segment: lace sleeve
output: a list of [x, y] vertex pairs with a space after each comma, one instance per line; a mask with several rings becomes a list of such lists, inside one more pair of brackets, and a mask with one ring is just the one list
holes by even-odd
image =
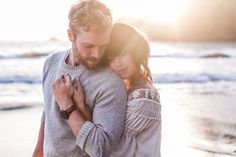
[[133, 93], [129, 97], [127, 108], [126, 116], [125, 127], [124, 133], [130, 136], [135, 136], [144, 130], [147, 129], [153, 125], [154, 123], [158, 123], [161, 119], [161, 109], [158, 92], [154, 92], [149, 90], [140, 90]]

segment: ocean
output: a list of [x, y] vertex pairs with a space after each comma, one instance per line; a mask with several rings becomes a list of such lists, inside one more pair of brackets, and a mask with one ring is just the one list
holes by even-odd
[[[151, 55], [149, 64], [153, 77], [154, 84], [160, 93], [162, 109], [162, 157], [180, 156], [203, 157], [231, 157], [236, 156], [236, 60], [236, 43], [232, 42], [205, 42], [201, 43], [187, 42], [183, 43], [163, 42], [151, 42]], [[36, 143], [43, 103], [42, 89], [41, 85], [42, 81], [42, 70], [44, 61], [47, 55], [58, 49], [65, 49], [70, 46], [68, 42], [55, 40], [45, 41], [18, 42], [16, 41], [0, 42], [0, 131], [0, 156], [30, 156]]]

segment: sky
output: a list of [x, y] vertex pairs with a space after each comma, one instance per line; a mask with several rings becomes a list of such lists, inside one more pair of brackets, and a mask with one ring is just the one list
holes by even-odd
[[0, 40], [44, 40], [49, 38], [53, 36], [60, 38], [65, 38], [65, 36], [67, 25], [67, 13], [72, 1], [66, 0], [62, 1], [50, 0], [9, 0], [5, 1], [0, 1], [0, 20], [1, 24], [0, 35]]
[[[67, 40], [67, 35], [66, 33], [68, 21], [67, 18], [68, 12], [71, 5], [75, 0], [10, 0], [0, 1], [0, 22], [1, 26], [0, 33], [0, 41], [37, 40], [45, 40], [49, 39], [53, 37], [63, 40]], [[137, 18], [137, 17], [141, 17], [152, 20], [158, 21], [169, 22], [169, 23], [173, 22], [187, 9], [189, 4], [192, 0], [127, 0], [119, 0], [115, 1], [107, 0], [100, 0], [103, 2], [111, 9], [113, 14], [114, 20], [116, 20], [120, 17], [125, 16]]]

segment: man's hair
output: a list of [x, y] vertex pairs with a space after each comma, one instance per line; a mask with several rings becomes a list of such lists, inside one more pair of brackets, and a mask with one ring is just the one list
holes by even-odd
[[72, 5], [68, 15], [69, 21], [69, 28], [72, 29], [73, 32], [78, 32], [80, 26], [84, 31], [103, 32], [107, 30], [112, 27], [112, 18], [111, 11], [102, 3], [96, 0], [80, 0]]

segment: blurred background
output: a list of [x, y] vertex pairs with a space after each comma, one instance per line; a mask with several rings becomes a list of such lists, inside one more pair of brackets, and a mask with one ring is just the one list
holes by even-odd
[[[150, 66], [155, 84], [161, 95], [163, 125], [162, 134], [162, 157], [182, 156], [201, 157], [231, 157], [236, 156], [236, 51], [236, 0], [230, 0], [132, 0], [122, 0], [116, 1], [102, 0], [112, 11], [115, 21], [127, 23], [134, 26], [145, 33], [150, 41], [151, 51]], [[0, 123], [0, 156], [9, 157], [16, 156], [31, 156], [36, 143], [40, 122], [41, 113], [43, 108], [42, 84], [42, 70], [44, 61], [47, 55], [58, 49], [65, 49], [70, 47], [66, 32], [68, 24], [67, 16], [70, 6], [76, 0], [43, 0], [39, 1], [33, 0], [9, 0], [0, 2]]]

